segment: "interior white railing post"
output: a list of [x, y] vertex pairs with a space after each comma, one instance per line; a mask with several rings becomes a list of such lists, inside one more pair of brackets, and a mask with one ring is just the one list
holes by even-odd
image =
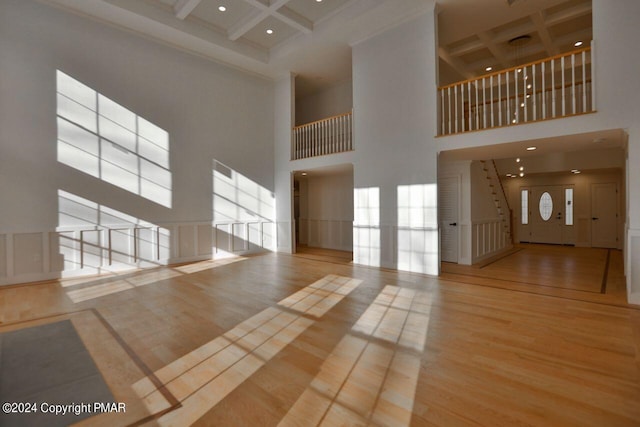
[[483, 123], [483, 127], [485, 130], [487, 126], [486, 105], [486, 85], [485, 80], [486, 80], [483, 76], [482, 81], [482, 105]]
[[467, 105], [468, 125], [468, 129], [469, 131], [473, 130], [472, 123], [472, 102], [471, 87], [471, 83], [469, 80], [467, 83], [467, 92], [468, 100]]
[[493, 88], [494, 84], [493, 79], [493, 73], [490, 77], [490, 104], [491, 108], [490, 115], [490, 120], [491, 128], [495, 127], [494, 126], [494, 92]]
[[523, 99], [521, 105], [523, 109], [523, 121], [526, 123], [528, 120], [528, 104], [527, 97], [529, 85], [529, 77], [530, 79], [527, 69], [524, 65], [522, 75], [523, 73], [523, 94], [522, 92]]
[[518, 70], [522, 70], [520, 69], [516, 70], [514, 70], [515, 96], [515, 104], [514, 108], [515, 108], [514, 118], [511, 123], [518, 123], [519, 121], [519, 109], [518, 84], [518, 80], [517, 76], [518, 74]]
[[571, 93], [572, 103], [572, 114], [576, 114], [577, 113], [576, 106], [576, 95], [575, 74], [575, 54], [571, 54], [571, 65], [572, 77], [571, 75], [572, 81]]
[[502, 88], [501, 75], [503, 74], [498, 74], [498, 120], [499, 126], [502, 126], [502, 113], [503, 109], [501, 104], [502, 102]]
[[561, 77], [562, 81], [561, 86], [562, 99], [561, 112], [562, 116], [566, 116], [566, 105], [565, 86], [565, 56], [561, 57]]
[[555, 82], [555, 60], [554, 58], [551, 62], [551, 93], [552, 113], [552, 117], [555, 118], [556, 116], [556, 103]]
[[587, 112], [587, 107], [586, 86], [587, 82], [586, 75], [586, 51], [583, 51], [582, 54], [582, 106], [583, 104], [581, 112]]
[[440, 109], [441, 117], [441, 129], [440, 134], [443, 135], [445, 134], [445, 110], [444, 95], [442, 90], [440, 91], [439, 91], [441, 110]]
[[476, 80], [474, 85], [475, 89], [475, 130], [479, 129], [480, 125], [479, 116], [479, 110], [478, 89], [478, 81]]
[[596, 98], [597, 100], [596, 80], [597, 76], [596, 71], [596, 67], [594, 66], [595, 62], [596, 51], [595, 50], [594, 42], [592, 39], [591, 44], [590, 56], [591, 72], [591, 81], [590, 85], [591, 91], [591, 111], [596, 111]]
[[459, 128], [458, 121], [458, 85], [457, 85], [455, 86], [454, 87], [454, 103], [455, 109], [454, 107], [455, 113], [455, 119], [454, 123], [455, 125], [454, 129], [457, 134]]
[[542, 120], [546, 119], [546, 96], [547, 90], [546, 92], [545, 77], [545, 66], [546, 62], [542, 62], [541, 67], [541, 72], [542, 82], [541, 86], [542, 100], [541, 98], [542, 106]]
[[507, 113], [506, 120], [506, 125], [510, 125], [512, 121], [511, 117], [510, 102], [510, 94], [509, 73], [508, 71], [505, 75], [506, 83], [506, 109]]
[[447, 133], [451, 134], [452, 128], [451, 130], [452, 125], [452, 121], [451, 106], [452, 105], [451, 100], [451, 87], [449, 87], [447, 88], [448, 94], [448, 112], [449, 110], [448, 119], [448, 128], [449, 132]]
[[537, 95], [536, 88], [537, 90], [536, 81], [536, 64], [532, 65], [532, 94], [533, 92], [532, 101], [533, 112], [532, 117], [533, 115], [533, 121], [537, 121]]

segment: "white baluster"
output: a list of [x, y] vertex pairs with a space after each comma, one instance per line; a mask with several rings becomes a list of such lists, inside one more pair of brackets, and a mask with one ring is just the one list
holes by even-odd
[[542, 62], [541, 66], [542, 88], [541, 92], [542, 96], [542, 119], [546, 119], [546, 95], [545, 74], [545, 62]]
[[582, 107], [581, 112], [587, 112], [586, 86], [587, 82], [586, 81], [586, 51], [583, 50], [582, 55]]
[[561, 86], [562, 94], [562, 116], [563, 118], [566, 114], [566, 105], [565, 86], [565, 56], [561, 57], [561, 74], [562, 82]]
[[498, 121], [499, 126], [502, 126], [502, 115], [503, 109], [501, 103], [502, 105], [501, 86], [501, 78], [502, 74], [498, 74], [498, 115], [499, 123]]
[[572, 81], [572, 91], [571, 95], [572, 99], [572, 114], [576, 114], [576, 99], [575, 78], [575, 54], [571, 54], [571, 59], [572, 77], [571, 75]]
[[551, 86], [552, 84], [551, 91], [552, 115], [552, 119], [556, 117], [556, 104], [555, 83], [555, 60], [551, 60], [551, 77], [552, 79]]
[[490, 117], [490, 121], [491, 127], [492, 129], [494, 126], [494, 93], [493, 88], [494, 84], [493, 81], [493, 75], [491, 75], [490, 78], [490, 103], [491, 109], [490, 113], [491, 113]]

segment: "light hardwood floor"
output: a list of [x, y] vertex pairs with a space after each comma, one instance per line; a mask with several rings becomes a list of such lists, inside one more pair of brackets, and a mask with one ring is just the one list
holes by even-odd
[[[552, 254], [551, 248], [529, 246], [483, 268], [444, 266], [441, 278], [356, 266], [329, 258], [270, 254], [224, 261], [210, 261], [100, 278], [71, 280], [0, 288], [0, 332], [66, 319], [72, 320], [117, 400], [127, 403], [127, 413], [99, 415], [84, 421], [83, 425], [180, 425], [251, 426], [287, 425], [496, 426], [640, 426], [640, 307], [625, 305], [621, 255], [616, 251], [572, 251]], [[570, 280], [563, 275], [570, 269]]]

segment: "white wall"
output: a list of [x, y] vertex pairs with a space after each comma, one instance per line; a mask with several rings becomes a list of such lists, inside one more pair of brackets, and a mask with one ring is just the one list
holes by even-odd
[[[132, 224], [146, 223], [174, 227], [171, 254], [183, 259], [211, 256], [211, 250], [205, 247], [213, 237], [212, 160], [217, 159], [267, 193], [274, 192], [274, 96], [272, 83], [143, 39], [139, 37], [30, 0], [8, 0], [0, 2], [0, 197], [0, 228], [4, 273], [21, 272], [24, 278], [38, 278], [52, 267], [57, 252], [48, 233], [60, 226], [60, 190], [124, 215], [111, 223]], [[76, 169], [58, 161], [57, 88], [57, 71], [62, 72], [136, 115], [167, 132], [169, 140], [167, 169], [170, 177], [170, 203], [163, 205]], [[198, 244], [198, 226], [209, 223]], [[190, 224], [184, 231], [189, 235], [180, 237], [180, 226]], [[27, 233], [42, 233], [37, 238]]]
[[412, 20], [353, 46], [353, 94], [355, 121], [355, 142], [357, 157], [354, 162], [355, 209], [354, 214], [354, 263], [382, 266], [432, 274], [438, 274], [437, 190], [437, 157], [433, 142], [436, 128], [436, 83], [435, 20], [433, 10]]
[[352, 84], [351, 80], [347, 80], [338, 83], [330, 87], [323, 90], [301, 98], [296, 99], [295, 112], [295, 121], [297, 126], [337, 115], [350, 112], [353, 105], [352, 88]]
[[353, 172], [345, 173], [315, 176], [302, 177], [300, 184], [300, 243], [313, 247], [350, 251], [352, 250], [353, 222]]

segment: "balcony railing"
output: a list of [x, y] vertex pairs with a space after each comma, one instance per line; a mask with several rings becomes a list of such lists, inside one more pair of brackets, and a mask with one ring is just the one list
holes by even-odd
[[592, 49], [589, 47], [479, 77], [439, 88], [439, 135], [447, 135], [513, 125], [595, 112], [595, 94], [593, 90], [593, 77], [592, 68], [593, 58]]
[[352, 127], [352, 113], [350, 112], [295, 127], [293, 130], [291, 160], [294, 160], [344, 152], [353, 150]]

